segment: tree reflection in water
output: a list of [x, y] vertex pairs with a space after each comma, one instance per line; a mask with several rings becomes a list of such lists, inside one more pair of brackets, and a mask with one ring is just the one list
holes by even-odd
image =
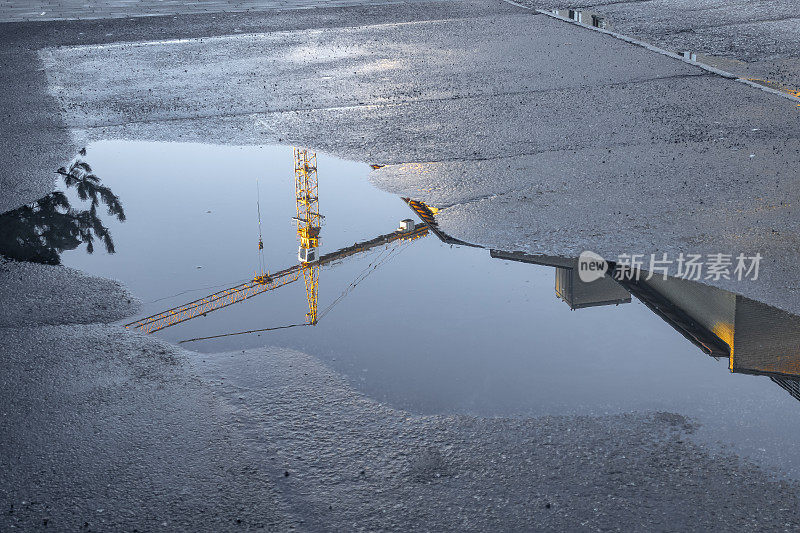
[[114, 253], [114, 244], [109, 230], [97, 215], [97, 209], [101, 203], [105, 205], [108, 213], [123, 222], [126, 218], [120, 199], [104, 186], [86, 162], [77, 160], [68, 169], [61, 167], [56, 172], [62, 177], [66, 188], [74, 187], [80, 200], [91, 202], [89, 208], [81, 210], [72, 207], [65, 193], [56, 191], [32, 203], [0, 215], [0, 255], [16, 260], [59, 265], [62, 251], [74, 249], [85, 242], [87, 253], [94, 253], [94, 239], [100, 240], [109, 253]]

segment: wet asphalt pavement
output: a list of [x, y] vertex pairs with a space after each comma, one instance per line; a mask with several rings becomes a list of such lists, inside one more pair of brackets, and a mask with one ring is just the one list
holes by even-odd
[[800, 61], [797, 57], [797, 42], [800, 37], [800, 12], [796, 3], [791, 0], [764, 0], [741, 2], [722, 0], [683, 1], [679, 0], [650, 0], [642, 2], [601, 2], [583, 1], [566, 4], [555, 0], [531, 1], [522, 0], [521, 5], [549, 11], [558, 10], [561, 16], [569, 17], [569, 8], [576, 8], [589, 24], [594, 16], [600, 18], [607, 29], [680, 53], [686, 52], [697, 53], [700, 60], [742, 77], [769, 80], [796, 88], [800, 87]]
[[295, 29], [303, 17], [292, 19], [278, 31], [161, 42], [47, 48], [39, 52], [53, 94], [76, 144], [105, 139], [212, 142], [226, 144], [291, 143], [310, 146], [351, 160], [388, 165], [374, 173], [375, 184], [442, 208], [438, 222], [453, 237], [491, 248], [571, 256], [588, 249], [612, 259], [622, 254], [702, 253], [761, 254], [766, 260], [757, 283], [718, 282], [719, 286], [794, 312], [800, 311], [794, 272], [797, 261], [796, 170], [800, 152], [798, 100], [761, 90], [697, 66], [594, 31], [502, 3], [457, 5], [462, 14], [441, 14], [442, 4], [416, 4], [412, 21], [383, 23], [371, 16], [368, 24], [331, 25], [314, 30]]
[[[441, 206], [440, 225], [454, 236], [498, 249], [573, 254], [589, 247], [606, 255], [684, 250], [762, 252], [768, 259], [761, 281], [733, 289], [796, 313], [797, 187], [800, 111], [794, 102], [610, 37], [499, 2], [419, 3], [389, 6], [3, 25], [0, 40], [3, 78], [2, 153], [12, 171], [0, 177], [0, 212], [49, 193], [54, 169], [66, 163], [86, 141], [111, 138], [244, 144], [276, 142], [306, 145], [352, 159], [388, 165], [372, 174], [376, 184]], [[336, 375], [307, 356], [271, 350], [197, 358], [164, 343], [102, 325], [133, 311], [137, 302], [116, 283], [89, 278], [56, 266], [0, 265], [2, 387], [0, 528], [121, 529], [435, 529], [797, 529], [798, 489], [732, 457], [715, 458], [686, 438], [693, 424], [676, 414], [634, 414], [610, 418], [502, 420], [417, 416], [391, 410], [353, 392]], [[271, 373], [251, 360], [269, 358]]]
[[712, 0], [653, 0], [641, 2], [594, 2], [590, 0], [571, 2], [561, 2], [557, 0], [521, 1], [525, 5], [541, 9], [557, 9], [576, 8], [601, 15], [614, 31], [633, 36], [672, 50], [682, 51], [686, 50], [723, 57], [748, 63], [775, 60], [797, 60], [796, 42], [800, 33], [800, 11], [797, 4], [791, 0], [762, 0], [750, 1]]

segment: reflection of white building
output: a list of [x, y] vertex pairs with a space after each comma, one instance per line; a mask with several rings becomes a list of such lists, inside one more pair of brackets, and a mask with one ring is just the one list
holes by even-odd
[[581, 280], [577, 272], [577, 263], [574, 268], [557, 267], [555, 274], [555, 289], [556, 295], [569, 305], [572, 310], [576, 309], [595, 306], [610, 305], [617, 305], [631, 302], [631, 294], [609, 277], [604, 277], [588, 283]]
[[[577, 274], [578, 259], [490, 250], [491, 257], [552, 267], [556, 268], [555, 279], [555, 293], [574, 310], [587, 307], [630, 303], [632, 295], [705, 353], [718, 358], [727, 358], [732, 372], [765, 375], [800, 401], [800, 317], [756, 301], [693, 281], [655, 276], [648, 281], [646, 272], [638, 279], [614, 279], [608, 275], [592, 282], [583, 282]], [[420, 202], [403, 198], [442, 241], [450, 244], [473, 245], [452, 238], [440, 231], [434, 217], [436, 211]]]
[[[710, 331], [729, 347], [729, 364], [732, 371], [736, 372], [791, 376], [800, 378], [800, 317], [736, 294], [704, 285], [697, 282], [672, 278], [664, 280], [657, 276], [648, 281], [640, 280], [635, 284], [654, 290], [668, 301], [670, 305], [684, 313], [704, 329]], [[632, 288], [632, 292], [636, 295], [637, 288]]]
[[588, 283], [581, 281], [577, 273], [577, 259], [491, 250], [491, 257], [555, 267], [555, 293], [573, 309], [630, 302], [632, 294], [652, 311], [704, 352], [714, 357], [728, 359], [730, 370], [734, 372], [769, 376], [772, 380], [800, 401], [800, 317], [742, 296], [693, 281], [674, 278], [665, 279], [658, 275], [647, 281], [646, 271], [637, 279], [616, 280], [608, 276]]
[[571, 9], [567, 9], [563, 10], [552, 10], [555, 15], [561, 16], [582, 24], [590, 25], [596, 27], [606, 29], [608, 25], [605, 17], [593, 12]]
[[659, 274], [647, 281], [645, 272], [637, 281], [621, 281], [636, 297], [679, 332], [705, 352], [715, 357], [728, 357], [729, 353], [731, 324], [734, 318], [735, 294], [699, 283], [681, 279], [669, 278], [665, 280]]
[[739, 372], [800, 377], [800, 317], [756, 301], [737, 295], [733, 328], [733, 341], [730, 360], [731, 369], [735, 372]]
[[[639, 291], [650, 291], [663, 299], [665, 305], [684, 317], [684, 327], [712, 348], [714, 357], [728, 357], [730, 371], [768, 376], [777, 384], [800, 401], [800, 322], [800, 317], [751, 299], [692, 281], [672, 278], [664, 280], [656, 276], [651, 281], [640, 280], [626, 286], [639, 298]], [[716, 338], [716, 344], [724, 346], [725, 353], [713, 348], [714, 340], [710, 335]]]
[[507, 252], [491, 250], [491, 256], [497, 258], [555, 267], [555, 293], [573, 310], [587, 307], [624, 304], [631, 302], [631, 294], [608, 276], [591, 282], [585, 282], [581, 280], [577, 272], [577, 258], [567, 258], [539, 255], [530, 255], [519, 252]]

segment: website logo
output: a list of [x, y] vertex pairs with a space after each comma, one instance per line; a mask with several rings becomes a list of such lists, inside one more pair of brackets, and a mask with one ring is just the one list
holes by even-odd
[[604, 277], [608, 269], [608, 263], [599, 255], [590, 251], [583, 251], [578, 258], [578, 270], [579, 278], [584, 282], [591, 282]]

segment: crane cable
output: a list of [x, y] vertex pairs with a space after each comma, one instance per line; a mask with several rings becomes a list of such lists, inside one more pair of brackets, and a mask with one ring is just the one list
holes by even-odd
[[256, 180], [257, 190], [257, 202], [258, 224], [258, 231], [259, 235], [258, 244], [258, 270], [261, 275], [264, 275], [265, 267], [265, 262], [263, 252], [263, 248], [262, 229], [260, 209], [260, 188], [258, 179]]
[[[319, 316], [318, 322], [329, 312], [346, 296], [359, 284], [365, 280], [368, 276], [378, 268], [403, 251], [413, 241], [409, 241], [390, 249], [385, 248], [379, 253], [377, 258], [370, 262], [356, 277], [348, 286]], [[309, 322], [289, 325], [258, 329], [187, 339], [179, 341], [179, 344], [204, 340], [214, 339], [231, 336], [286, 329], [303, 326], [310, 326]], [[389, 253], [381, 259], [381, 258], [388, 249]]]
[[[263, 247], [262, 230], [260, 208], [260, 188], [258, 179], [256, 180], [257, 188], [257, 202], [258, 224], [259, 237], [258, 246], [259, 253], [258, 268], [263, 276], [266, 264], [263, 255]], [[243, 283], [250, 280], [248, 279], [241, 279], [232, 282], [186, 290], [177, 293], [152, 300], [144, 303], [149, 304], [173, 298], [184, 294], [201, 290], [208, 290], [230, 285]]]
[[[146, 304], [150, 304], [169, 299], [185, 294], [202, 290], [208, 290], [235, 284], [240, 284], [250, 280], [247, 278], [220, 284], [192, 289], [187, 289], [171, 295], [144, 302]], [[263, 259], [263, 246], [260, 209], [260, 189], [258, 179], [257, 180], [257, 205], [258, 217], [259, 243], [258, 247], [259, 251], [259, 268], [262, 274], [266, 265]]]
[[[378, 256], [364, 268], [344, 290], [340, 295], [319, 314], [318, 321], [322, 319], [326, 315], [345, 297], [349, 294], [372, 273], [384, 264], [401, 253], [408, 245], [412, 241], [404, 242], [397, 246], [390, 248], [384, 248]], [[388, 249], [389, 253], [385, 257], [381, 258]]]
[[277, 330], [311, 325], [307, 323], [300, 323], [298, 324], [293, 324], [282, 326], [267, 328], [250, 330], [238, 332], [221, 334], [212, 336], [200, 337], [178, 341], [179, 344], [203, 340], [214, 339], [224, 337], [260, 332]]
[[237, 280], [210, 286], [195, 288], [191, 289], [187, 289], [172, 295], [162, 297], [149, 301], [143, 303], [147, 305], [179, 296], [185, 294], [192, 292], [203, 291], [214, 289], [222, 287], [229, 287], [232, 285], [237, 285], [251, 280], [248, 278]]

